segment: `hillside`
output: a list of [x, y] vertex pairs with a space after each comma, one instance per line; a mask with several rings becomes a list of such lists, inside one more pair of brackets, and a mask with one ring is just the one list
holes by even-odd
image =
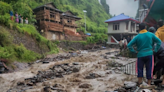
[[[105, 33], [107, 29], [107, 24], [104, 23], [105, 20], [110, 18], [110, 14], [108, 14], [106, 13], [106, 9], [104, 8], [104, 4], [107, 3], [103, 1], [105, 0], [101, 0], [104, 2], [103, 5], [100, 4], [98, 0], [13, 0], [13, 2], [9, 1], [12, 5], [15, 12], [16, 10], [17, 12], [22, 14], [30, 18], [30, 21], [34, 22], [34, 16], [31, 15], [32, 13], [32, 9], [36, 8], [37, 7], [46, 3], [53, 2], [59, 10], [65, 11], [69, 10], [71, 11], [77, 16], [83, 18], [78, 23], [80, 27], [78, 30], [82, 30], [83, 31], [85, 30], [84, 25], [84, 15], [83, 10], [87, 10], [87, 31], [95, 33]], [[15, 4], [14, 1], [17, 1]], [[27, 15], [28, 13], [29, 15]], [[25, 6], [27, 7], [24, 7]]]
[[[13, 61], [17, 60], [18, 61], [33, 61], [42, 57], [48, 52], [51, 53], [57, 53], [58, 49], [55, 42], [50, 41], [44, 38], [36, 29], [34, 25], [36, 21], [35, 19], [35, 15], [33, 15], [33, 9], [39, 6], [49, 2], [54, 2], [57, 8], [63, 11], [67, 11], [68, 10], [72, 11], [75, 15], [82, 18], [83, 19], [76, 23], [80, 25], [78, 31], [83, 31], [85, 30], [84, 25], [84, 15], [83, 10], [87, 10], [87, 31], [96, 34], [92, 37], [88, 37], [86, 42], [89, 43], [94, 43], [106, 40], [107, 39], [107, 35], [105, 35], [107, 28], [107, 24], [104, 23], [104, 20], [110, 18], [110, 15], [106, 13], [105, 8], [96, 0], [89, 1], [87, 0], [38, 0], [32, 1], [34, 0], [0, 0], [0, 9], [1, 7], [0, 14], [0, 28], [1, 26], [0, 33], [0, 38], [1, 36], [0, 43], [0, 53], [1, 51], [0, 58], [2, 58], [7, 59]], [[27, 24], [18, 24], [11, 20], [10, 19], [9, 11], [13, 11], [14, 14], [18, 13], [19, 14], [25, 18], [27, 17], [29, 21], [30, 24], [26, 25]]]

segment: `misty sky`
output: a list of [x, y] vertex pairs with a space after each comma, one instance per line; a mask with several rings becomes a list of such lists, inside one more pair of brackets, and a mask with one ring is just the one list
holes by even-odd
[[116, 15], [120, 15], [118, 14], [125, 13], [123, 14], [127, 15], [131, 17], [135, 17], [137, 12], [138, 6], [138, 1], [134, 2], [134, 0], [106, 0], [110, 7], [110, 12], [113, 16], [115, 14]]

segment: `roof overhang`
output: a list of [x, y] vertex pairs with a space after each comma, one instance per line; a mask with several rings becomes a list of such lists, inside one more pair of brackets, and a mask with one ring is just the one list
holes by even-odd
[[116, 22], [129, 20], [136, 22], [136, 23], [140, 23], [140, 22], [131, 18], [127, 19], [125, 19], [113, 21], [108, 21], [110, 22], [106, 21], [104, 22], [106, 23]]
[[34, 11], [41, 10], [39, 9], [45, 7], [59, 12], [59, 13], [63, 13], [63, 12], [55, 8], [52, 8], [45, 5], [41, 6], [40, 6], [32, 10]]
[[139, 33], [135, 32], [121, 32], [117, 33], [107, 33], [108, 35], [117, 34], [126, 34], [137, 35]]

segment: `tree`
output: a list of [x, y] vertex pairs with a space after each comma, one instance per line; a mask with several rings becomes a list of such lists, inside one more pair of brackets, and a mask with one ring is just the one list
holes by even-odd
[[88, 3], [87, 7], [86, 11], [87, 9], [87, 16], [90, 18], [92, 18], [93, 13], [92, 8]]
[[103, 7], [107, 14], [109, 14], [109, 6], [106, 2], [106, 0], [102, 0], [100, 1]]

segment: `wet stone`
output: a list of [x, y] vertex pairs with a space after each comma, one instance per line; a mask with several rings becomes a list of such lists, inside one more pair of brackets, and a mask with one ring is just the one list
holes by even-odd
[[34, 84], [32, 83], [27, 83], [26, 85], [30, 86], [34, 86]]
[[91, 88], [93, 86], [90, 84], [82, 84], [78, 87], [81, 88]]
[[73, 73], [78, 72], [80, 71], [80, 67], [73, 67], [72, 72], [75, 72]]
[[51, 88], [49, 87], [44, 87], [43, 90], [43, 92], [51, 92]]
[[78, 62], [74, 62], [73, 65], [79, 65], [79, 63]]
[[19, 82], [18, 81], [17, 86], [24, 86], [26, 84], [23, 82]]
[[88, 79], [93, 79], [101, 77], [102, 76], [95, 73], [92, 73], [90, 74], [84, 78]]
[[43, 84], [41, 85], [46, 86], [50, 86], [50, 82], [43, 82]]
[[50, 62], [48, 61], [43, 61], [42, 63], [44, 64], [48, 64]]

